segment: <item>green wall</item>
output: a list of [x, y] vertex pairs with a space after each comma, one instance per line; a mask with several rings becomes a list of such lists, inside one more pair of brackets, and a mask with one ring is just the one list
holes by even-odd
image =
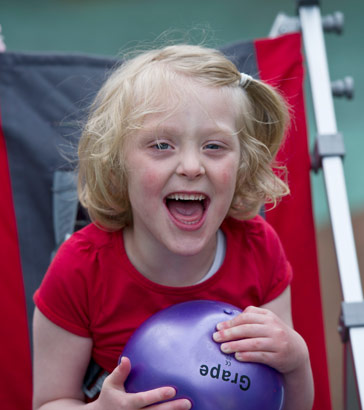
[[[115, 55], [122, 51], [151, 41], [167, 30], [176, 29], [176, 36], [180, 39], [182, 33], [189, 32], [188, 40], [196, 42], [207, 39], [208, 45], [217, 46], [243, 39], [249, 39], [267, 36], [276, 15], [281, 11], [293, 16], [295, 12], [295, 2], [291, 0], [191, 0], [46, 0], [0, 0], [0, 22], [8, 51], [47, 51], [78, 52]], [[326, 41], [331, 79], [335, 79], [350, 75], [355, 79], [355, 99], [351, 101], [343, 100], [335, 100], [338, 128], [344, 135], [347, 152], [344, 164], [349, 201], [353, 211], [364, 209], [364, 185], [363, 181], [364, 145], [364, 82], [363, 78], [364, 64], [364, 32], [362, 18], [364, 11], [364, 3], [360, 0], [349, 0], [345, 2], [337, 0], [321, 1], [323, 15], [339, 10], [344, 13], [346, 22], [343, 36], [326, 35]], [[321, 171], [318, 175], [312, 175], [312, 181], [316, 219], [320, 224], [328, 220], [328, 214]], [[315, 133], [315, 129], [308, 92], [307, 101], [310, 134], [312, 139]]]

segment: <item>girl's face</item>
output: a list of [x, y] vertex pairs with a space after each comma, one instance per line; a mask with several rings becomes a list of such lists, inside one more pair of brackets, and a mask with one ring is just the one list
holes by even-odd
[[[189, 85], [195, 92], [185, 92], [171, 113], [161, 113], [151, 114], [146, 117], [142, 129], [135, 132], [127, 141], [125, 154], [128, 177], [128, 190], [133, 216], [132, 233], [140, 248], [167, 250], [178, 255], [195, 255], [209, 247], [214, 250], [217, 232], [230, 207], [235, 189], [240, 156], [240, 147], [236, 131], [236, 116], [231, 97], [217, 88], [204, 87], [195, 83]], [[176, 87], [184, 87], [182, 80], [177, 82]]]

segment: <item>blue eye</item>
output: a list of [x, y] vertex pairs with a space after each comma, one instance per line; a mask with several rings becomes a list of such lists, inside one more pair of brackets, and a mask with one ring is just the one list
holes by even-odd
[[155, 148], [159, 150], [166, 150], [170, 148], [170, 145], [167, 143], [163, 142], [159, 142], [154, 145]]
[[205, 149], [213, 150], [217, 150], [221, 148], [220, 147], [218, 144], [210, 143], [211, 144], [207, 144], [205, 147]]

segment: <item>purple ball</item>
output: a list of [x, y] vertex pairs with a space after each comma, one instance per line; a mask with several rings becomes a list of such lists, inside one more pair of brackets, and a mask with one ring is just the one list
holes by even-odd
[[176, 398], [188, 398], [196, 410], [274, 410], [282, 409], [284, 397], [282, 377], [277, 371], [263, 364], [238, 362], [233, 356], [221, 352], [220, 345], [212, 339], [217, 323], [230, 319], [239, 314], [241, 310], [227, 303], [204, 300], [199, 300], [177, 304], [158, 312], [143, 323], [134, 333], [125, 347], [123, 354], [131, 360], [132, 369], [125, 385], [126, 391], [133, 393], [152, 389], [163, 386], [173, 386], [177, 392]]

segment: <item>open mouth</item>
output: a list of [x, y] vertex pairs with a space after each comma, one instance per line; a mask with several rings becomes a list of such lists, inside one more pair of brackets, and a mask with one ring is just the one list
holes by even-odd
[[209, 200], [206, 195], [199, 193], [174, 193], [167, 196], [165, 202], [170, 214], [174, 219], [180, 223], [187, 225], [195, 225], [200, 223], [203, 219], [206, 210], [208, 206]]

